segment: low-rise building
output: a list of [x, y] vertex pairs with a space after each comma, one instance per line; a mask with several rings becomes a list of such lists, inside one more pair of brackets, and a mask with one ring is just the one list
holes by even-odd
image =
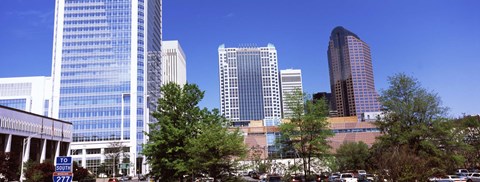
[[43, 162], [48, 160], [54, 163], [56, 156], [67, 156], [72, 138], [72, 123], [32, 113], [22, 110], [4, 106], [0, 106], [0, 153], [9, 153], [12, 158], [17, 159], [18, 164], [31, 160], [35, 162]]
[[[254, 153], [260, 153], [261, 158], [265, 158], [268, 156], [272, 156], [276, 158], [297, 157], [293, 154], [278, 154], [279, 148], [275, 143], [275, 139], [279, 138], [281, 134], [278, 127], [279, 124], [285, 122], [289, 122], [289, 119], [275, 120], [269, 119], [271, 120], [254, 120], [249, 122], [248, 126], [237, 127], [244, 133], [244, 142], [250, 150], [250, 159]], [[381, 136], [380, 132], [372, 122], [358, 122], [358, 116], [351, 116], [349, 117], [336, 117], [328, 118], [329, 127], [335, 135], [329, 138], [331, 148], [331, 152], [335, 152], [344, 142], [363, 142], [370, 146], [375, 142], [376, 137]]]

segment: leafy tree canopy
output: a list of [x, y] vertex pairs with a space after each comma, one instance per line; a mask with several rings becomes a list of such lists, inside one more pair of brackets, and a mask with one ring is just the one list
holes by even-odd
[[[437, 94], [427, 90], [414, 78], [403, 74], [397, 74], [389, 78], [389, 89], [383, 90], [379, 99], [384, 109], [384, 117], [379, 120], [375, 123], [383, 135], [379, 137], [372, 150], [372, 158], [377, 169], [388, 169], [392, 170], [400, 167], [399, 171], [407, 171], [408, 165], [393, 166], [394, 162], [386, 163], [381, 161], [406, 160], [401, 158], [392, 159], [393, 154], [414, 159], [423, 164], [422, 172], [413, 174], [414, 176], [405, 179], [425, 180], [429, 177], [439, 173], [445, 173], [449, 169], [463, 162], [462, 156], [457, 154], [454, 150], [462, 147], [460, 136], [455, 133], [451, 124], [445, 117], [447, 112], [447, 108], [441, 106], [441, 101]], [[401, 179], [406, 176], [400, 176], [393, 181]]]
[[157, 121], [149, 125], [148, 142], [144, 147], [143, 153], [151, 166], [151, 174], [163, 181], [174, 181], [183, 178], [184, 175], [207, 172], [214, 176], [225, 171], [230, 169], [232, 164], [231, 160], [243, 155], [244, 148], [242, 135], [237, 131], [231, 131], [227, 130], [228, 122], [219, 114], [218, 110], [210, 111], [206, 109], [201, 109], [198, 105], [205, 93], [199, 89], [197, 85], [193, 84], [187, 84], [180, 86], [174, 83], [169, 83], [161, 87], [161, 93], [162, 97], [158, 99], [158, 108], [153, 114]]
[[328, 128], [327, 115], [328, 117], [328, 106], [325, 100], [322, 100], [318, 102], [314, 102], [299, 90], [295, 90], [292, 94], [287, 95], [288, 108], [294, 112], [290, 117], [290, 122], [282, 123], [279, 127], [282, 136], [279, 142], [285, 145], [284, 147], [293, 148], [302, 160], [304, 173], [309, 175], [311, 171], [311, 163], [313, 158], [324, 158], [329, 152], [330, 147], [327, 138], [333, 136], [333, 132]]
[[355, 170], [366, 169], [366, 163], [369, 156], [369, 150], [368, 145], [361, 141], [359, 142], [346, 142], [341, 145], [336, 151], [335, 155], [339, 166], [340, 171], [349, 170]]

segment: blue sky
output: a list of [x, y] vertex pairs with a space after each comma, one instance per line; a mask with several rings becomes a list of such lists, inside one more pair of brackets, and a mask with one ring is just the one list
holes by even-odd
[[[304, 90], [308, 93], [323, 91], [330, 91], [329, 84], [327, 56], [326, 52], [330, 33], [335, 26], [341, 25], [355, 33], [371, 46], [376, 89], [380, 90], [388, 87], [387, 77], [400, 72], [404, 72], [417, 78], [424, 87], [439, 94], [445, 106], [449, 107], [451, 116], [457, 116], [463, 113], [470, 114], [480, 114], [480, 34], [480, 1], [472, 0], [403, 0], [399, 1], [387, 0], [341, 0], [331, 1], [309, 0], [171, 0], [163, 0], [163, 40], [179, 40], [187, 56], [187, 78], [189, 82], [198, 84], [206, 93], [202, 106], [212, 108], [219, 107], [218, 68], [217, 47], [224, 42], [228, 48], [249, 43], [264, 46], [272, 42], [278, 50], [279, 69], [294, 68], [302, 69]], [[3, 1], [0, 10], [0, 77], [35, 76], [48, 76], [51, 72], [51, 64], [54, 10], [54, 1], [50, 0], [35, 1], [19, 0]]]

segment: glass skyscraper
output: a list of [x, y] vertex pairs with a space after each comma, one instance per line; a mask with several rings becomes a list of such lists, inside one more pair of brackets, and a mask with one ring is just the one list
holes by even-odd
[[74, 130], [71, 148], [72, 156], [83, 166], [96, 173], [100, 164], [112, 159], [106, 158], [104, 154], [109, 151], [112, 142], [121, 142], [125, 147], [129, 157], [118, 159], [130, 163], [130, 167], [121, 171], [123, 173], [133, 174], [137, 172], [145, 173], [146, 168], [141, 154], [142, 146], [146, 139], [143, 132], [148, 131], [147, 124], [150, 120], [149, 111], [155, 107], [160, 85], [161, 65], [161, 12], [162, 0], [56, 0], [52, 72], [53, 86], [52, 109], [52, 116], [73, 123]]
[[248, 46], [235, 48], [226, 48], [223, 44], [218, 48], [219, 58], [220, 95], [221, 105], [221, 112], [224, 116], [232, 121], [235, 126], [245, 125], [251, 120], [257, 120], [281, 118], [281, 113], [279, 83], [277, 57], [276, 50], [272, 43], [265, 47]]
[[328, 49], [328, 58], [329, 68], [333, 107], [337, 112], [339, 117], [346, 116], [357, 116], [360, 118], [361, 114], [368, 112], [378, 112], [380, 108], [380, 105], [378, 101], [378, 95], [375, 89], [372, 64], [371, 55], [369, 46], [356, 35], [343, 27], [339, 26], [334, 29], [331, 34]]

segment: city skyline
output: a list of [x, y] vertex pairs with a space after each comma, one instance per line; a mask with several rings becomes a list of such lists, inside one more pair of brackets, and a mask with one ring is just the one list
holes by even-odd
[[[472, 36], [471, 31], [480, 28], [479, 18], [480, 14], [475, 9], [480, 3], [475, 1], [421, 1], [383, 2], [379, 1], [363, 2], [348, 1], [336, 2], [303, 2], [271, 1], [259, 2], [254, 6], [248, 6], [254, 1], [230, 2], [210, 2], [206, 3], [179, 1], [164, 1], [164, 40], [179, 40], [189, 60], [187, 67], [188, 82], [198, 84], [202, 90], [206, 90], [205, 100], [200, 105], [212, 108], [219, 108], [219, 99], [216, 48], [223, 43], [233, 46], [243, 43], [255, 43], [261, 46], [269, 42], [274, 43], [278, 51], [279, 69], [294, 68], [302, 69], [304, 90], [309, 93], [329, 91], [327, 55], [327, 42], [331, 29], [337, 26], [343, 26], [359, 35], [370, 45], [371, 49], [377, 91], [387, 88], [387, 77], [399, 72], [404, 72], [415, 77], [428, 89], [437, 92], [442, 99], [444, 105], [451, 108], [450, 114], [457, 116], [463, 113], [470, 114], [479, 114], [480, 110], [476, 105], [480, 100], [480, 86], [476, 84], [467, 84], [480, 79], [476, 70], [480, 65], [476, 53], [480, 48], [480, 37]], [[1, 48], [0, 61], [0, 77], [49, 76], [51, 72], [51, 50], [53, 31], [53, 2], [8, 1], [1, 9], [0, 23], [7, 26], [0, 31]]]

